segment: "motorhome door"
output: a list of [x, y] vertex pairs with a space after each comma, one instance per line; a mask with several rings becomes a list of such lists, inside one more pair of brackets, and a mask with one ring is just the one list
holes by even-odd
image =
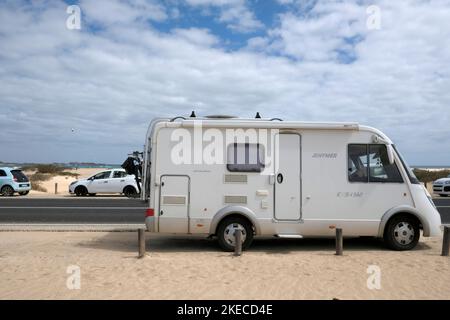
[[280, 220], [301, 220], [301, 136], [298, 134], [279, 134], [277, 139], [275, 139], [275, 152], [278, 152], [278, 165], [275, 166], [275, 219]]
[[164, 233], [189, 233], [189, 176], [162, 176], [160, 186], [160, 198], [159, 221], [159, 232]]

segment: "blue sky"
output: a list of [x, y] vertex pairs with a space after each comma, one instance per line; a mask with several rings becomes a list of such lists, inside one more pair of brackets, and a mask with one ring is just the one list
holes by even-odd
[[[308, 121], [355, 121], [379, 128], [391, 136], [411, 164], [450, 165], [450, 42], [450, 3], [445, 0], [366, 1], [362, 0], [144, 0], [87, 0], [73, 1], [51, 0], [0, 0], [0, 147], [0, 160], [18, 162], [65, 162], [72, 161], [121, 162], [128, 152], [142, 147], [147, 126], [153, 117], [187, 114], [194, 108], [199, 115], [223, 113], [248, 117], [259, 111], [265, 116]], [[80, 31], [66, 28], [67, 5], [80, 6], [82, 22]], [[380, 28], [368, 28], [372, 5], [379, 9]]]

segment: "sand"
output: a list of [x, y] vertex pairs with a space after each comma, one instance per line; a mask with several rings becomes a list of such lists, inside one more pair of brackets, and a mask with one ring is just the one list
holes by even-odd
[[[416, 250], [405, 252], [396, 252], [385, 249], [380, 241], [372, 239], [346, 239], [344, 256], [334, 256], [334, 240], [256, 240], [251, 249], [239, 257], [220, 251], [214, 241], [181, 237], [159, 237], [147, 234], [147, 256], [137, 260], [137, 235], [133, 233], [43, 232], [1, 232], [0, 237], [0, 299], [334, 299], [450, 299], [450, 257], [440, 257], [441, 238], [423, 238]], [[367, 268], [371, 265], [377, 265], [381, 271], [381, 288], [370, 290], [367, 286]], [[81, 273], [80, 289], [67, 289], [67, 268], [71, 265], [79, 266]]]
[[[34, 190], [30, 191], [29, 195], [33, 197], [42, 197], [55, 196], [55, 183], [58, 184], [56, 196], [69, 196], [70, 194], [68, 190], [70, 183], [77, 180], [82, 179], [88, 178], [97, 173], [104, 171], [109, 169], [101, 168], [83, 168], [75, 170], [76, 169], [66, 170], [66, 171], [79, 174], [79, 177], [77, 178], [69, 176], [55, 176], [48, 180], [40, 183], [48, 192], [41, 192]], [[31, 172], [24, 172], [29, 176], [33, 173]]]

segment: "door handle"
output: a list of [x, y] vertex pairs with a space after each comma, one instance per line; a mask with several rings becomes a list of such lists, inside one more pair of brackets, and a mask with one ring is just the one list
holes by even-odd
[[125, 180], [120, 180], [120, 182], [125, 182]]
[[108, 181], [104, 181], [104, 183], [108, 183]]
[[284, 178], [282, 174], [280, 172], [277, 176], [277, 181], [280, 185], [282, 183]]

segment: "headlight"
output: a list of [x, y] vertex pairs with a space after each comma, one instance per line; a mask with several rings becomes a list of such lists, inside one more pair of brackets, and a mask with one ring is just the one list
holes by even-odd
[[444, 184], [449, 185], [450, 183], [450, 179], [449, 181], [445, 181]]

